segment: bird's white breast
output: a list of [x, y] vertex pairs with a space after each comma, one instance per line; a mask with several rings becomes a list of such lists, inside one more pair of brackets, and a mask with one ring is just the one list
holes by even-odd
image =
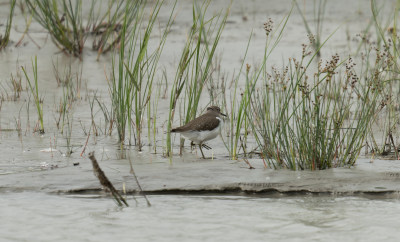
[[221, 118], [217, 117], [216, 118], [220, 121], [218, 127], [212, 130], [196, 131], [191, 131], [181, 132], [181, 136], [182, 135], [187, 139], [191, 140], [192, 141], [196, 144], [199, 144], [206, 141], [216, 138], [220, 133], [223, 125], [223, 121]]

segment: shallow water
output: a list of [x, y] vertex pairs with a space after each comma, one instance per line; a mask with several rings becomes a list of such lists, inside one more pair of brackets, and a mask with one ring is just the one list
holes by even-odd
[[[363, 196], [346, 196], [342, 197], [307, 195], [291, 196], [271, 195], [267, 196], [201, 195], [154, 195], [148, 196], [153, 206], [147, 207], [143, 197], [128, 198], [131, 207], [120, 209], [109, 196], [97, 195], [57, 195], [55, 191], [66, 191], [70, 189], [100, 188], [85, 155], [94, 149], [101, 165], [113, 182], [122, 182], [122, 176], [128, 176], [129, 168], [125, 160], [118, 159], [119, 148], [115, 131], [111, 137], [105, 135], [106, 125], [98, 104], [94, 109], [94, 118], [99, 130], [99, 137], [91, 136], [88, 142], [86, 152], [80, 155], [86, 142], [91, 123], [91, 111], [88, 103], [96, 95], [105, 106], [111, 108], [106, 75], [111, 71], [111, 55], [101, 56], [100, 63], [96, 61], [97, 54], [87, 47], [84, 52], [83, 61], [63, 55], [50, 40], [46, 32], [34, 21], [30, 29], [30, 36], [40, 45], [39, 49], [30, 39], [25, 38], [21, 47], [13, 47], [20, 38], [26, 23], [20, 11], [16, 11], [10, 46], [0, 54], [0, 81], [3, 86], [0, 91], [5, 100], [1, 102], [0, 123], [0, 212], [1, 216], [0, 241], [267, 241], [397, 241], [400, 236], [400, 198], [394, 193], [390, 198], [376, 195], [372, 198]], [[255, 177], [255, 171], [263, 182], [284, 183], [288, 177], [307, 178], [306, 184], [320, 184], [329, 177], [333, 184], [324, 188], [348, 190], [360, 187], [361, 177], [370, 175], [369, 170], [384, 172], [393, 171], [391, 183], [379, 180], [370, 188], [361, 186], [364, 190], [375, 191], [382, 188], [398, 191], [399, 166], [397, 161], [364, 165], [362, 170], [354, 179], [354, 170], [330, 170], [330, 176], [307, 173], [264, 170], [261, 161], [252, 172], [227, 159], [227, 151], [219, 138], [209, 142], [214, 148], [205, 155], [216, 156], [216, 162], [211, 165], [196, 158], [198, 154], [187, 148], [183, 157], [175, 155], [172, 163], [162, 156], [165, 144], [165, 122], [169, 106], [169, 95], [164, 99], [160, 99], [157, 116], [157, 154], [153, 154], [152, 140], [144, 137], [146, 144], [142, 153], [133, 146], [129, 147], [134, 159], [134, 166], [144, 187], [162, 186], [166, 179], [173, 180], [172, 185], [180, 184], [182, 188], [206, 185], [213, 187], [212, 178], [218, 177], [222, 184], [241, 182], [260, 182]], [[246, 63], [256, 65], [262, 57], [265, 41], [264, 23], [270, 16], [275, 22], [275, 27], [290, 10], [291, 1], [256, 1], [234, 1], [218, 50], [222, 72], [229, 76], [238, 71], [251, 33], [252, 38]], [[328, 1], [323, 31], [324, 39], [338, 27], [343, 25], [327, 43], [322, 52], [323, 60], [337, 52], [345, 57], [359, 46], [355, 36], [365, 29], [371, 18], [370, 1]], [[71, 157], [66, 157], [66, 134], [61, 134], [55, 123], [60, 114], [58, 110], [63, 88], [57, 85], [52, 68], [53, 61], [58, 63], [59, 70], [62, 74], [65, 66], [71, 65], [74, 75], [78, 65], [83, 68], [81, 92], [71, 110], [73, 123], [71, 138], [74, 152]], [[38, 69], [40, 92], [43, 96], [46, 132], [43, 136], [33, 132], [37, 116], [24, 79], [22, 83], [24, 90], [17, 101], [11, 101], [12, 90], [9, 86], [11, 73], [15, 76], [21, 66], [26, 66], [31, 77], [31, 59], [38, 55]], [[179, 1], [176, 21], [167, 40], [166, 46], [159, 65], [166, 68], [170, 89], [192, 16], [192, 1]], [[301, 44], [308, 42], [307, 33], [300, 15], [294, 10], [280, 44], [271, 55], [267, 65], [281, 67], [288, 57], [299, 56], [301, 52]], [[299, 1], [311, 23], [315, 23], [312, 5], [308, 1]], [[213, 1], [211, 9], [216, 11], [228, 5], [230, 1]], [[203, 109], [208, 105], [210, 98], [205, 90], [200, 105]], [[5, 20], [9, 13], [3, 5], [0, 9], [1, 20]], [[384, 11], [390, 12], [396, 1], [387, 1]], [[161, 22], [168, 18], [169, 12], [164, 10], [160, 15]], [[178, 153], [179, 135], [173, 139], [176, 154]], [[342, 178], [340, 184], [332, 178]], [[172, 1], [165, 3], [170, 9]], [[152, 40], [158, 40], [159, 36], [155, 35]], [[174, 125], [180, 124], [177, 117]], [[72, 163], [81, 163], [76, 168]], [[211, 166], [207, 171], [203, 166]], [[353, 180], [343, 179], [351, 176]]]
[[265, 241], [269, 239], [276, 241], [398, 241], [400, 221], [400, 200], [395, 198], [372, 199], [361, 197], [336, 197], [330, 196], [278, 197], [216, 196], [183, 196], [179, 195], [148, 196], [153, 206], [147, 207], [143, 198], [137, 197], [136, 205], [132, 197], [128, 198], [131, 207], [119, 209], [109, 197], [93, 195], [53, 195], [41, 193], [24, 192], [22, 193], [5, 193], [0, 197], [2, 220], [1, 232], [3, 240], [32, 241], [179, 241]]

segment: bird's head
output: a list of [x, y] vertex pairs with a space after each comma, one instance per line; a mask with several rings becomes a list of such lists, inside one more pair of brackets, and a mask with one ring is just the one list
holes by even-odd
[[211, 111], [215, 112], [224, 116], [226, 116], [226, 114], [221, 113], [221, 111], [219, 107], [217, 106], [211, 106], [207, 108], [207, 111]]

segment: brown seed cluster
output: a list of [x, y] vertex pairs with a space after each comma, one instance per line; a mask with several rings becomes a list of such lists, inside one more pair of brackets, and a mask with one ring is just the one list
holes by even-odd
[[311, 54], [312, 53], [311, 49], [310, 51], [309, 48], [306, 47], [309, 47], [305, 44], [302, 44], [302, 58], [303, 58]]
[[369, 45], [374, 43], [374, 41], [371, 41], [371, 33], [365, 33], [363, 34], [357, 34], [355, 39], [353, 40], [358, 41], [356, 40], [361, 39], [361, 43], [362, 42], [366, 44]]
[[272, 90], [273, 89], [277, 88], [284, 91], [287, 87], [287, 81], [288, 83], [290, 77], [288, 77], [289, 67], [287, 66], [280, 70], [274, 66], [272, 66], [271, 69], [271, 73], [266, 73], [266, 77], [268, 81], [265, 88], [270, 89], [272, 86]]
[[352, 89], [354, 88], [356, 83], [358, 82], [359, 78], [356, 73], [354, 69], [355, 64], [356, 65], [353, 61], [351, 57], [350, 57], [345, 65], [346, 69], [345, 74], [346, 72], [346, 80], [348, 84], [349, 82]]
[[315, 35], [309, 34], [307, 36], [309, 40], [309, 43], [308, 44], [304, 44], [300, 45], [302, 46], [302, 56], [303, 58], [312, 54], [312, 48], [315, 42]]
[[315, 35], [311, 34], [307, 34], [307, 36], [309, 40], [310, 45], [314, 44], [315, 42]]
[[246, 73], [249, 73], [250, 71], [251, 65], [247, 63], [246, 66]]
[[385, 69], [393, 65], [394, 63], [394, 58], [392, 54], [390, 53], [390, 49], [391, 49], [393, 44], [390, 38], [387, 42], [388, 44], [384, 46], [382, 51], [376, 48], [376, 60], [375, 64], [376, 66], [380, 66], [383, 69]]
[[[322, 73], [327, 73], [327, 81], [330, 81], [331, 77], [335, 74], [336, 74], [335, 69], [336, 71], [337, 65], [338, 63], [340, 58], [338, 54], [336, 54], [332, 56], [331, 60], [326, 62], [325, 67], [321, 70], [319, 71]], [[319, 62], [319, 67], [321, 66]]]
[[289, 58], [289, 61], [293, 61], [294, 67], [295, 65], [295, 70], [300, 70], [305, 69], [301, 62], [299, 61], [295, 58]]
[[309, 97], [310, 90], [309, 89], [309, 83], [308, 85], [307, 81], [303, 81], [305, 82], [301, 85], [299, 85], [299, 90], [302, 94], [305, 97]]
[[380, 104], [380, 109], [382, 109], [389, 104], [389, 103], [391, 99], [391, 95], [385, 95], [381, 101]]
[[264, 29], [266, 33], [267, 36], [269, 36], [269, 35], [272, 30], [273, 26], [273, 22], [271, 18], [269, 18], [264, 24]]
[[286, 77], [289, 70], [289, 67], [287, 66], [285, 66], [283, 70], [282, 71], [282, 72], [277, 69], [277, 68], [273, 66], [274, 67], [271, 67], [273, 75], [273, 79], [277, 82], [285, 82]]

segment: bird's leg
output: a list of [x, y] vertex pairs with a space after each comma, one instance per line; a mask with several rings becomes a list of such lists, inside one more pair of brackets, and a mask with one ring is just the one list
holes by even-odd
[[193, 141], [192, 140], [190, 146], [191, 144], [191, 149], [193, 152], [193, 147], [195, 147], [195, 145]]
[[202, 145], [200, 143], [199, 146], [203, 159], [206, 159], [203, 153], [202, 149]]

